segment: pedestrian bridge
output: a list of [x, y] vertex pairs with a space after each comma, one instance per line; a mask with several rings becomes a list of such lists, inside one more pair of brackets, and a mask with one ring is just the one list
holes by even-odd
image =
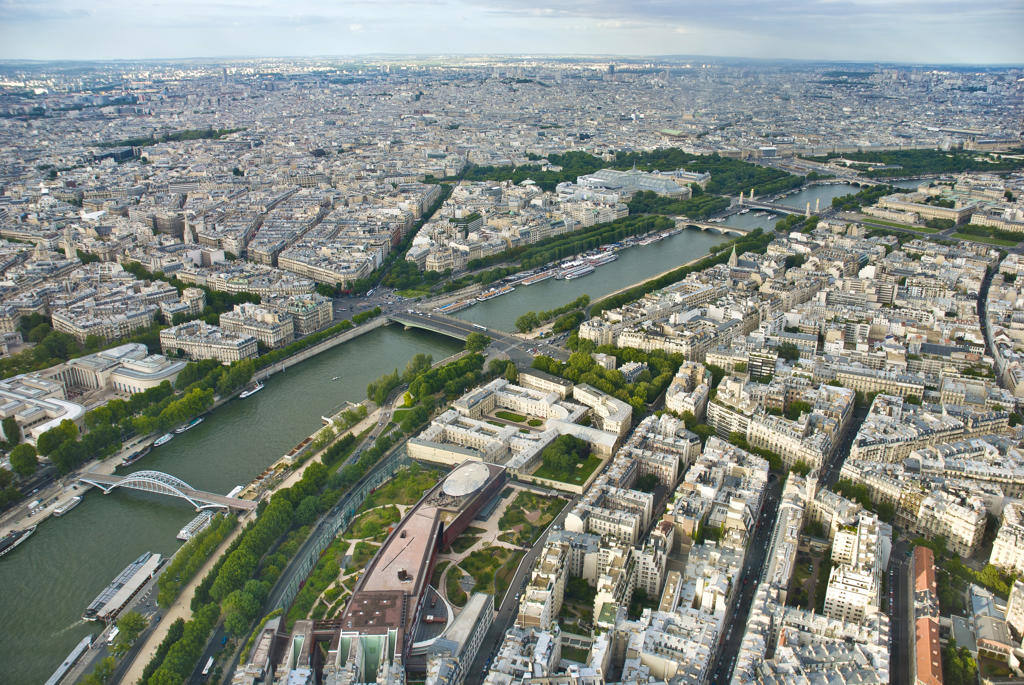
[[99, 488], [106, 494], [119, 487], [167, 495], [184, 499], [194, 506], [197, 510], [223, 508], [223, 509], [250, 510], [256, 508], [258, 502], [228, 497], [195, 489], [177, 477], [159, 471], [145, 470], [122, 476], [88, 472], [79, 477], [79, 481]]

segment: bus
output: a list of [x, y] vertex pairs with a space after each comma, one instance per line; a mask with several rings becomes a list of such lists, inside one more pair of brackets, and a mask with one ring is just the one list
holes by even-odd
[[488, 329], [485, 326], [475, 323], [474, 322], [473, 326], [478, 329], [487, 331], [486, 330]]
[[201, 675], [204, 677], [208, 676], [214, 663], [214, 658], [210, 657], [202, 671]]
[[112, 630], [108, 634], [106, 641], [108, 645], [113, 645], [120, 631], [118, 627], [114, 626]]

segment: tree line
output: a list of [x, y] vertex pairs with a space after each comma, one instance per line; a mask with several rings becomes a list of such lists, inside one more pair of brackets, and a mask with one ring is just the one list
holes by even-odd
[[[182, 682], [191, 674], [214, 628], [222, 617], [225, 629], [237, 637], [246, 634], [260, 612], [271, 588], [297, 551], [301, 542], [318, 516], [329, 510], [405, 435], [418, 430], [422, 423], [407, 425], [404, 420], [400, 428], [379, 437], [355, 459], [346, 461], [356, 447], [357, 439], [349, 433], [327, 448], [321, 462], [308, 465], [300, 481], [291, 487], [280, 490], [258, 506], [256, 519], [248, 524], [200, 583], [192, 600], [192, 618], [172, 630], [146, 668], [143, 681], [150, 685], [168, 685]], [[437, 369], [422, 371], [413, 382], [419, 406], [433, 408], [429, 392], [452, 389], [476, 369], [477, 379], [484, 360], [481, 355], [469, 355]]]
[[599, 301], [590, 308], [591, 315], [596, 316], [605, 311], [617, 308], [639, 299], [645, 295], [682, 280], [692, 273], [702, 271], [716, 265], [727, 262], [733, 246], [739, 255], [745, 252], [763, 253], [772, 239], [772, 235], [764, 233], [760, 228], [744, 236], [712, 247], [712, 254], [690, 265], [685, 265], [679, 268]]

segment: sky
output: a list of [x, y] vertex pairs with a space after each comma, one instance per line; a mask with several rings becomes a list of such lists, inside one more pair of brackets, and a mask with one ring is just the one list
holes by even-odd
[[0, 0], [0, 59], [157, 59], [161, 58], [349, 55], [370, 54], [693, 55], [850, 61], [964, 64], [1024, 63], [1024, 0], [629, 0]]

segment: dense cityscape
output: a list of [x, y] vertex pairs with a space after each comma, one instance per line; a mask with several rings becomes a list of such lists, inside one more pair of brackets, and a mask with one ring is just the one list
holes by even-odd
[[823, 683], [951, 685], [1024, 681], [1024, 277], [1024, 68], [671, 58], [445, 56], [0, 62], [0, 607], [0, 681], [14, 683], [448, 684], [529, 685]]

